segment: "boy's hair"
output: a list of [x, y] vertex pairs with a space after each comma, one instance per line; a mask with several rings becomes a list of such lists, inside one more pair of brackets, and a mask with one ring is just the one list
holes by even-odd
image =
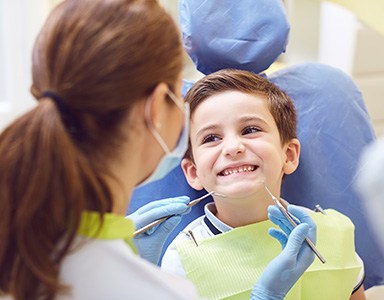
[[[296, 128], [297, 120], [296, 111], [292, 99], [283, 91], [267, 79], [254, 73], [247, 71], [231, 69], [223, 69], [208, 75], [196, 82], [188, 92], [185, 97], [185, 101], [190, 104], [191, 118], [193, 117], [194, 112], [199, 105], [208, 98], [214, 95], [228, 91], [236, 91], [245, 93], [265, 96], [269, 109], [276, 123], [280, 136], [281, 142], [283, 145], [293, 138], [297, 138]], [[189, 147], [185, 155], [186, 158], [193, 160], [191, 145], [189, 143]]]

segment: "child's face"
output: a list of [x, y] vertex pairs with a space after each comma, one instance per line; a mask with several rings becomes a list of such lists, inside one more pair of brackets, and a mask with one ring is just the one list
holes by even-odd
[[194, 112], [191, 121], [191, 143], [194, 159], [194, 163], [188, 160], [183, 160], [183, 169], [190, 185], [196, 189], [204, 188], [210, 191], [215, 191], [230, 197], [238, 198], [250, 196], [259, 190], [264, 185], [256, 183], [263, 181], [275, 192], [279, 192], [283, 175], [293, 172], [297, 166], [300, 146], [298, 141], [294, 139], [285, 145], [281, 144], [279, 133], [273, 117], [269, 110], [265, 97], [261, 95], [254, 95], [233, 91], [228, 91], [208, 98], [199, 105]]

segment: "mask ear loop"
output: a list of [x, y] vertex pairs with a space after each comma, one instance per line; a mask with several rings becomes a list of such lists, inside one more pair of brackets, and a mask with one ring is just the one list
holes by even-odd
[[152, 100], [151, 98], [147, 98], [145, 106], [144, 115], [146, 124], [149, 130], [154, 137], [160, 145], [166, 154], [170, 153], [170, 151], [168, 147], [163, 139], [157, 131], [153, 125], [151, 118], [151, 108]]
[[169, 89], [167, 93], [168, 95], [178, 107], [184, 114], [184, 106], [183, 108], [184, 101], [182, 104], [179, 100], [175, 94], [170, 90]]

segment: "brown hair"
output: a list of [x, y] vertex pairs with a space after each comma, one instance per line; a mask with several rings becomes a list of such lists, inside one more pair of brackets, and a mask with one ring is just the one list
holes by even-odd
[[39, 101], [36, 107], [19, 118], [0, 134], [0, 242], [0, 292], [11, 293], [14, 299], [53, 299], [63, 288], [58, 279], [60, 263], [69, 250], [75, 236], [84, 210], [94, 210], [102, 214], [111, 210], [113, 199], [105, 178], [110, 175], [106, 163], [116, 152], [122, 137], [121, 122], [127, 115], [133, 104], [149, 95], [158, 83], [164, 82], [174, 89], [182, 68], [182, 47], [178, 30], [172, 19], [159, 5], [156, 0], [66, 0], [57, 6], [47, 20], [36, 41], [33, 54], [33, 76], [32, 93]]
[[[195, 83], [185, 96], [185, 101], [190, 104], [191, 118], [198, 105], [208, 98], [214, 95], [228, 91], [237, 91], [250, 94], [264, 95], [268, 104], [269, 109], [276, 123], [280, 135], [281, 143], [284, 144], [293, 138], [297, 138], [296, 128], [297, 120], [296, 111], [292, 99], [283, 91], [267, 79], [254, 73], [247, 71], [231, 69], [223, 69], [205, 76]], [[185, 157], [194, 160], [190, 144]]]

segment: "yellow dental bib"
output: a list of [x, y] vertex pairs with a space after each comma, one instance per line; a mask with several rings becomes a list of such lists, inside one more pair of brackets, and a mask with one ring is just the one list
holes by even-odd
[[[252, 288], [270, 261], [281, 252], [281, 247], [278, 241], [268, 235], [268, 228], [276, 226], [268, 220], [263, 222], [236, 228], [208, 239], [198, 241], [198, 248], [192, 240], [180, 240], [176, 245], [182, 263], [188, 278], [197, 286], [200, 296], [210, 299], [249, 299]], [[319, 213], [312, 213], [311, 217], [317, 225], [317, 240], [316, 247], [327, 261], [324, 265], [316, 257], [314, 262], [294, 286], [285, 298], [294, 300], [349, 299], [361, 268], [356, 257], [354, 243], [354, 225], [347, 217], [333, 210], [326, 210], [326, 215]]]

